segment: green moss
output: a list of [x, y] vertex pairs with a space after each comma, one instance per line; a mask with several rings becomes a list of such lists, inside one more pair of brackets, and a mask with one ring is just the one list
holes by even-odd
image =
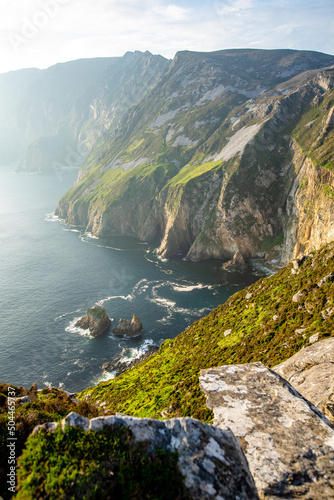
[[[52, 421], [59, 421], [66, 416], [69, 412], [74, 411], [88, 417], [98, 416], [98, 410], [94, 407], [83, 400], [77, 404], [71, 400], [65, 392], [55, 388], [50, 389], [46, 388], [41, 391], [37, 392], [25, 389], [21, 387], [12, 386], [15, 390], [15, 397], [29, 396], [32, 401], [21, 406], [16, 405], [15, 416], [16, 455], [17, 457], [21, 454], [28, 437], [36, 425]], [[8, 454], [7, 443], [8, 431], [7, 426], [8, 422], [7, 403], [7, 398], [0, 400], [0, 495], [6, 500], [9, 496], [6, 484], [6, 475], [8, 472]], [[0, 392], [6, 396], [8, 393], [8, 384], [3, 384], [0, 384]]]
[[53, 433], [40, 432], [30, 437], [19, 463], [18, 483], [19, 489], [16, 499], [58, 500], [60, 498], [103, 499], [143, 499], [166, 500], [171, 498], [181, 500], [187, 498], [182, 477], [177, 466], [178, 454], [159, 449], [149, 450], [149, 444], [140, 444], [134, 441], [130, 429], [121, 427], [117, 428], [106, 427], [100, 432], [93, 431], [85, 432], [80, 429], [68, 427], [63, 431], [59, 428]]
[[104, 308], [97, 306], [95, 306], [92, 308], [87, 309], [87, 313], [97, 319], [101, 319], [106, 312]]
[[[271, 367], [283, 361], [308, 344], [309, 337], [315, 333], [319, 333], [319, 339], [334, 335], [334, 315], [324, 321], [321, 312], [334, 301], [334, 283], [329, 283], [322, 287], [316, 286], [321, 278], [334, 271], [334, 242], [323, 248], [301, 266], [299, 274], [293, 275], [289, 265], [271, 277], [262, 279], [245, 290], [238, 292], [223, 305], [195, 323], [174, 339], [165, 341], [157, 353], [140, 365], [111, 381], [101, 383], [82, 392], [80, 397], [92, 402], [104, 401], [111, 412], [119, 412], [135, 416], [160, 418], [163, 410], [170, 416], [191, 416], [207, 422], [211, 422], [212, 414], [206, 407], [205, 399], [199, 388], [198, 378], [201, 369], [219, 365], [260, 361]], [[302, 289], [306, 290], [305, 300], [301, 303], [292, 302], [292, 296]], [[224, 332], [232, 328], [232, 334], [225, 337]], [[305, 328], [302, 335], [295, 331]], [[252, 294], [248, 301], [246, 298], [247, 293]]]

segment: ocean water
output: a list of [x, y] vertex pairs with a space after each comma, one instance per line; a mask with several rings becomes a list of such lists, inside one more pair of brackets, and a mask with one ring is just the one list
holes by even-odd
[[[0, 380], [27, 387], [36, 381], [40, 389], [48, 385], [57, 386], [70, 391], [77, 391], [113, 376], [101, 369], [102, 364], [117, 355], [134, 357], [152, 343], [160, 345], [163, 340], [174, 337], [192, 323], [226, 300], [232, 294], [258, 279], [255, 273], [229, 273], [221, 269], [219, 261], [185, 262], [181, 256], [166, 260], [158, 259], [154, 248], [133, 238], [113, 238], [101, 240], [65, 224], [53, 215], [58, 200], [75, 183], [77, 171], [45, 175], [16, 174], [11, 167], [0, 167]], [[88, 332], [74, 327], [74, 322], [96, 303], [102, 304], [113, 321], [112, 329], [121, 317], [130, 319], [135, 312], [142, 320], [145, 329], [139, 337], [129, 340], [117, 338], [110, 332], [98, 338], [91, 337]]]

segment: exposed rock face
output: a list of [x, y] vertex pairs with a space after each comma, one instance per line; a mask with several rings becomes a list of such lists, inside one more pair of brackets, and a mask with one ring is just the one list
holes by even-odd
[[122, 318], [119, 320], [119, 324], [112, 330], [115, 335], [119, 336], [134, 337], [139, 335], [143, 328], [142, 322], [141, 321], [136, 314], [134, 314], [131, 321], [130, 321], [126, 319]]
[[[295, 51], [278, 51], [228, 50], [212, 53], [178, 53], [163, 78], [142, 102], [132, 108], [113, 136], [94, 152], [81, 170], [80, 183], [59, 202], [56, 213], [70, 223], [82, 225], [96, 235], [125, 234], [147, 240], [160, 239], [159, 254], [164, 257], [180, 253], [193, 260], [213, 258], [232, 259], [240, 254], [242, 258], [274, 257], [285, 263], [301, 252], [315, 250], [334, 237], [334, 177], [331, 171], [333, 163], [332, 89], [334, 84], [334, 69], [320, 70], [334, 64], [334, 57]], [[97, 178], [86, 175], [89, 163], [96, 167]], [[312, 121], [307, 114], [312, 113], [319, 118]], [[101, 203], [100, 197], [111, 202]], [[293, 130], [293, 140], [287, 129]], [[234, 264], [243, 263], [239, 258]]]
[[116, 361], [107, 362], [102, 365], [102, 369], [113, 372], [114, 371], [116, 376], [117, 376], [126, 371], [131, 369], [138, 364], [144, 361], [154, 354], [159, 348], [153, 345], [149, 347], [147, 351], [139, 357], [134, 359], [124, 360], [123, 358], [114, 360]]
[[[136, 441], [150, 444], [149, 449], [159, 448], [178, 453], [178, 466], [181, 473], [185, 478], [186, 489], [191, 499], [196, 500], [208, 499], [245, 500], [258, 500], [256, 489], [241, 447], [238, 441], [230, 430], [222, 430], [190, 418], [173, 419], [162, 421], [122, 416], [98, 417], [90, 420], [71, 412], [61, 423], [62, 428], [68, 425], [91, 431], [99, 431], [105, 426], [115, 427], [120, 426], [130, 427]], [[52, 432], [58, 425], [53, 423], [45, 426], [38, 426], [33, 432], [37, 432], [41, 427]]]
[[106, 332], [111, 325], [111, 321], [109, 318], [105, 309], [98, 306], [94, 306], [93, 308], [87, 310], [86, 315], [77, 321], [74, 326], [79, 327], [85, 329], [89, 329], [91, 335], [96, 336], [100, 335]]
[[229, 427], [241, 442], [261, 498], [275, 499], [282, 498], [333, 499], [334, 429], [323, 415], [310, 403], [306, 400], [286, 381], [261, 363], [240, 365], [229, 365], [201, 371], [200, 381], [201, 387], [207, 399], [207, 405], [215, 412], [214, 425], [223, 428]]
[[316, 343], [308, 347], [303, 349], [284, 362], [274, 367], [273, 370], [290, 382], [295, 389], [324, 413], [329, 420], [334, 424], [334, 338], [329, 338]]
[[296, 141], [293, 141], [291, 147], [293, 157], [292, 160], [296, 176], [292, 183], [291, 188], [287, 196], [287, 214], [286, 223], [284, 231], [285, 236], [283, 246], [282, 261], [285, 265], [292, 258], [297, 258], [301, 253], [306, 253], [319, 248], [334, 239], [334, 199], [332, 195], [334, 188], [334, 174], [329, 170], [320, 166], [316, 167], [312, 161], [301, 150]]

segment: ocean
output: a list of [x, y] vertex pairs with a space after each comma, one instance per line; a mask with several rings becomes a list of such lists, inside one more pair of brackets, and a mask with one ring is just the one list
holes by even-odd
[[[166, 338], [173, 338], [195, 321], [226, 301], [229, 296], [258, 279], [257, 273], [251, 271], [243, 273], [223, 271], [219, 261], [192, 262], [183, 260], [182, 256], [162, 260], [157, 257], [154, 247], [133, 238], [119, 237], [99, 239], [59, 220], [53, 213], [59, 199], [75, 182], [78, 171], [72, 170], [41, 175], [14, 172], [12, 167], [0, 167], [0, 336], [1, 340], [0, 361], [0, 381], [29, 387], [36, 381], [39, 388], [54, 386], [73, 392], [111, 378], [112, 374], [102, 370], [102, 364], [117, 356], [136, 357], [151, 344], [160, 345]], [[74, 327], [74, 322], [96, 303], [103, 305], [112, 321], [112, 329], [122, 317], [130, 319], [135, 312], [143, 322], [144, 330], [139, 337], [129, 340], [117, 338], [110, 332], [98, 338], [91, 337], [88, 332]]]

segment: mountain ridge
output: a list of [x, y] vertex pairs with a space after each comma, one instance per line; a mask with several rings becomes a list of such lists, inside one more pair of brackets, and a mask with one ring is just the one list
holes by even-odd
[[[97, 235], [119, 234], [135, 236], [146, 241], [160, 239], [158, 251], [163, 258], [178, 253], [194, 260], [209, 258], [231, 259], [238, 251], [245, 259], [270, 255], [271, 249], [284, 264], [294, 257], [299, 242], [296, 233], [293, 243], [289, 240], [289, 209], [287, 200], [292, 198], [289, 188], [282, 180], [287, 174], [292, 185], [297, 177], [293, 159], [298, 141], [291, 142], [294, 128], [303, 115], [325, 98], [330, 101], [333, 84], [333, 57], [320, 55], [322, 64], [332, 63], [329, 68], [319, 69], [319, 53], [292, 51], [234, 50], [209, 53], [180, 52], [176, 55], [164, 77], [145, 98], [123, 116], [118, 128], [96, 152], [93, 148], [82, 167], [78, 183], [59, 203], [56, 213], [70, 223], [82, 226]], [[332, 168], [331, 148], [329, 143], [327, 170]], [[241, 190], [237, 185], [241, 180], [244, 186]], [[137, 186], [137, 193], [131, 189], [132, 184]]]

